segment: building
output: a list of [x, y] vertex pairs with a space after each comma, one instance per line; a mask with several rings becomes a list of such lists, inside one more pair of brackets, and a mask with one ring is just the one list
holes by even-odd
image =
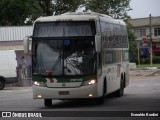
[[128, 22], [132, 25], [132, 29], [135, 34], [136, 38], [137, 44], [140, 48], [141, 49], [140, 52], [140, 56], [143, 57], [148, 57], [150, 53], [150, 42], [151, 40], [152, 42], [152, 50], [153, 56], [160, 56], [160, 16], [156, 16], [158, 17], [151, 17], [151, 32], [152, 36], [151, 38], [152, 38], [150, 41], [150, 19], [149, 17], [145, 18], [142, 18], [132, 19]]
[[[17, 62], [18, 64], [17, 69], [18, 67], [18, 74], [19, 72], [18, 77], [19, 81], [21, 82], [25, 79], [31, 78], [31, 57], [27, 55], [24, 55], [23, 44], [23, 40], [25, 36], [31, 36], [32, 34], [33, 29], [32, 26], [3, 26], [5, 27], [0, 27], [0, 50], [15, 50]], [[22, 77], [21, 73], [22, 65], [22, 57], [23, 55], [26, 61], [27, 67], [26, 69], [27, 73], [27, 78], [23, 78]], [[22, 84], [24, 84], [23, 82]]]

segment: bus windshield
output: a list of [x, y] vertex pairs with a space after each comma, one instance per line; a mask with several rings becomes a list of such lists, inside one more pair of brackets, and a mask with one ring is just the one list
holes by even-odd
[[48, 40], [48, 39], [34, 41], [33, 44], [33, 74], [42, 75], [78, 75], [95, 74], [96, 70], [96, 57], [94, 41], [94, 37], [86, 37], [86, 38], [62, 39], [52, 39]]

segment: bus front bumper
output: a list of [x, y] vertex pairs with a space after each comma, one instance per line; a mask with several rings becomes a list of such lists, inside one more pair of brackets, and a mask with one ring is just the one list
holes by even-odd
[[38, 86], [34, 86], [32, 87], [33, 89], [33, 98], [36, 99], [74, 99], [89, 98], [94, 98], [99, 97], [98, 94], [97, 88], [97, 84], [93, 85], [90, 85], [84, 86], [73, 88], [50, 88]]

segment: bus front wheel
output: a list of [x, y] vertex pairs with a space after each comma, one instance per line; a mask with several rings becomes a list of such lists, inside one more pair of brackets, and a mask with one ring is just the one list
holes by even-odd
[[44, 105], [47, 107], [52, 106], [52, 99], [44, 99]]
[[5, 84], [3, 80], [1, 78], [0, 81], [0, 90], [2, 90], [5, 86]]
[[101, 97], [97, 98], [96, 99], [96, 103], [97, 105], [101, 105], [104, 104], [104, 96]]
[[101, 97], [97, 98], [96, 99], [96, 104], [100, 105], [104, 104], [105, 97], [106, 91], [106, 85], [107, 87], [106, 83], [106, 79], [105, 78], [104, 82], [103, 86], [104, 84], [103, 89], [103, 95]]

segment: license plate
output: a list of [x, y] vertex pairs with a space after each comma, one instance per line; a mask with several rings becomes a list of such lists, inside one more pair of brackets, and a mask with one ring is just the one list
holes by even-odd
[[69, 91], [59, 91], [59, 95], [69, 95]]

